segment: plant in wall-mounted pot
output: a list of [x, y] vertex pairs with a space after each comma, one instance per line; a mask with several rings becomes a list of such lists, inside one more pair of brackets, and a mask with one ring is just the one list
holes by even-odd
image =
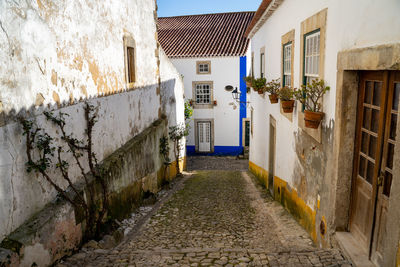
[[253, 85], [254, 77], [250, 76], [246, 76], [245, 78], [244, 76], [245, 83], [246, 81], [246, 86], [250, 88], [254, 86]]
[[217, 104], [217, 100], [214, 100], [213, 103], [214, 106], [218, 105]]
[[304, 114], [305, 126], [309, 128], [317, 129], [319, 126], [324, 114], [321, 110], [322, 110], [321, 99], [324, 94], [331, 88], [325, 85], [325, 80], [316, 78], [310, 83], [306, 85], [302, 85], [301, 89], [294, 91], [295, 98], [303, 104], [304, 108]]
[[295, 102], [294, 97], [294, 88], [293, 90], [290, 86], [286, 86], [282, 88], [277, 92], [278, 96], [278, 97], [281, 101], [282, 108], [284, 113], [291, 113], [293, 112], [294, 102]]
[[253, 89], [259, 93], [259, 94], [263, 94], [265, 92], [266, 80], [265, 78], [257, 78], [259, 79], [254, 79], [253, 82]]
[[277, 94], [280, 88], [280, 85], [279, 78], [274, 80], [272, 80], [266, 84], [266, 88], [265, 89], [270, 95], [269, 94], [270, 103], [275, 104], [273, 103], [278, 103], [278, 96]]

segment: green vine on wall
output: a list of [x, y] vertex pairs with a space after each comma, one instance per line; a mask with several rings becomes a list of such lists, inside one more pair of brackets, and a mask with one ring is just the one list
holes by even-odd
[[[96, 154], [92, 151], [93, 143], [92, 141], [93, 129], [97, 121], [97, 109], [88, 103], [85, 104], [86, 136], [86, 140], [79, 140], [66, 132], [66, 120], [69, 115], [59, 111], [57, 116], [52, 112], [44, 112], [47, 121], [52, 122], [60, 131], [60, 137], [66, 144], [69, 149], [66, 150], [60, 145], [55, 142], [55, 138], [51, 137], [45, 130], [37, 125], [35, 121], [26, 119], [20, 119], [24, 130], [23, 134], [26, 138], [26, 153], [28, 160], [26, 167], [27, 172], [33, 172], [40, 173], [62, 197], [77, 209], [83, 211], [84, 217], [86, 222], [85, 233], [85, 238], [90, 239], [99, 237], [102, 224], [108, 208], [108, 185], [99, 166]], [[89, 198], [85, 198], [72, 181], [69, 172], [70, 165], [64, 158], [66, 153], [71, 154], [83, 177]], [[51, 176], [51, 172], [52, 166], [59, 170], [62, 176], [74, 193], [73, 196], [65, 190], [56, 182], [56, 178]], [[102, 196], [101, 205], [96, 205], [94, 184], [91, 179], [101, 185]], [[87, 173], [83, 162], [87, 162], [89, 172]], [[56, 164], [53, 166], [53, 160], [56, 156]], [[85, 160], [81, 159], [85, 156]]]

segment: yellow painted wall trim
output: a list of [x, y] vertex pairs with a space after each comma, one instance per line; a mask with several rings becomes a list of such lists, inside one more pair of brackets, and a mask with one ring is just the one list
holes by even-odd
[[[316, 212], [312, 208], [308, 206], [304, 200], [298, 195], [297, 190], [290, 188], [286, 181], [274, 175], [274, 196], [275, 200], [281, 203], [296, 219], [309, 233], [314, 242], [317, 242], [317, 236], [315, 224], [316, 224]], [[249, 170], [264, 184], [267, 189], [268, 187], [268, 171], [261, 167], [250, 161], [249, 162]]]
[[268, 188], [268, 171], [267, 171], [261, 167], [260, 167], [254, 163], [250, 161], [249, 162], [249, 168], [250, 172], [252, 172], [259, 180], [265, 187], [266, 188]]

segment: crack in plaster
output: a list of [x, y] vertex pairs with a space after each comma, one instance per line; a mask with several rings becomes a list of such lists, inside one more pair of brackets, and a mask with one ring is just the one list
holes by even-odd
[[38, 58], [36, 56], [35, 59], [37, 63], [39, 69], [43, 75], [45, 75], [45, 71], [43, 70], [41, 66]]
[[14, 54], [14, 49], [12, 49], [12, 47], [9, 36], [3, 25], [2, 21], [0, 19], [0, 27], [4, 33], [7, 39], [7, 40], [9, 47], [9, 48], [11, 52], [10, 54], [13, 58]]

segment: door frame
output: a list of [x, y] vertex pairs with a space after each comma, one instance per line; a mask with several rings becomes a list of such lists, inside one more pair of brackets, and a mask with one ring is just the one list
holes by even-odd
[[[275, 174], [276, 156], [276, 139], [277, 133], [276, 122], [275, 118], [271, 115], [270, 114], [269, 121], [269, 128], [268, 149], [268, 188], [272, 196], [274, 197], [274, 178]], [[271, 156], [272, 153], [272, 158]]]
[[[206, 118], [204, 119], [194, 119], [194, 127], [195, 145], [195, 152], [200, 154], [203, 153], [207, 154], [208, 153], [214, 153], [214, 119]], [[198, 128], [197, 124], [200, 122], [209, 122], [210, 124], [210, 138], [211, 136], [210, 143], [210, 151], [208, 152], [203, 152], [199, 151], [199, 143], [198, 132]]]
[[245, 144], [245, 130], [246, 122], [249, 122], [249, 142], [250, 144], [251, 128], [250, 118], [242, 118], [242, 130], [243, 128], [242, 133], [242, 147], [246, 147]]
[[[332, 234], [335, 231], [349, 231], [350, 202], [353, 165], [354, 150], [348, 147], [354, 147], [354, 136], [355, 130], [357, 107], [354, 103], [357, 103], [358, 95], [358, 91], [359, 71], [366, 70], [400, 70], [400, 64], [397, 62], [400, 57], [400, 43], [395, 43], [370, 47], [351, 49], [339, 52], [337, 56], [336, 97], [335, 120], [333, 137], [332, 155], [326, 175], [333, 186], [333, 198], [329, 208], [332, 224]], [[398, 193], [391, 194], [389, 201], [389, 207], [388, 212], [390, 215], [386, 223], [386, 228], [390, 235], [386, 235], [383, 242], [385, 245], [383, 252], [384, 266], [394, 266], [396, 262], [396, 256], [398, 252], [399, 245], [400, 229], [398, 225], [400, 218], [400, 179], [400, 146], [397, 140], [394, 154], [395, 162], [393, 170], [394, 175], [391, 190]], [[400, 137], [400, 119], [397, 122], [397, 133]], [[319, 224], [318, 220], [315, 224]]]

